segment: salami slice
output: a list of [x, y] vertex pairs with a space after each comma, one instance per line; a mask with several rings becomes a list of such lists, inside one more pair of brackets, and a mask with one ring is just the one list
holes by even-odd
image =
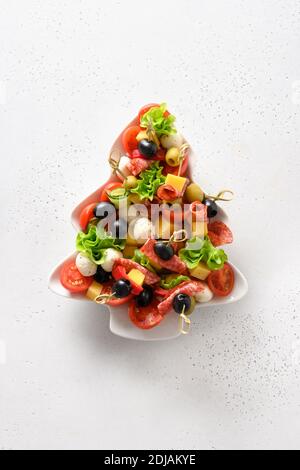
[[215, 221], [208, 224], [208, 235], [212, 243], [215, 247], [224, 245], [225, 244], [229, 244], [233, 242], [233, 235], [230, 229], [221, 221]]
[[204, 283], [200, 281], [187, 281], [187, 282], [171, 290], [171, 292], [167, 298], [161, 302], [158, 306], [158, 310], [161, 315], [165, 315], [171, 310], [172, 310], [174, 298], [179, 294], [186, 294], [192, 296], [198, 293], [203, 291], [205, 287]]
[[159, 265], [160, 267], [179, 274], [188, 274], [187, 268], [184, 262], [175, 254], [169, 261], [165, 261], [158, 257], [155, 252], [154, 248], [156, 241], [153, 239], [149, 239], [142, 248], [141, 250], [150, 260], [156, 264], [154, 265]]
[[127, 165], [128, 170], [135, 176], [139, 175], [142, 171], [144, 171], [150, 167], [153, 162], [152, 160], [147, 160], [140, 158], [135, 158], [131, 160]]
[[164, 184], [165, 185], [160, 186], [157, 192], [157, 195], [161, 200], [166, 201], [172, 201], [176, 200], [179, 196], [179, 193], [173, 186]]
[[154, 273], [153, 273], [144, 267], [130, 259], [129, 259], [122, 258], [117, 260], [116, 261], [114, 266], [123, 266], [126, 270], [128, 272], [132, 269], [138, 269], [141, 273], [145, 275], [145, 284], [150, 285], [156, 284], [156, 283], [160, 281], [160, 277]]

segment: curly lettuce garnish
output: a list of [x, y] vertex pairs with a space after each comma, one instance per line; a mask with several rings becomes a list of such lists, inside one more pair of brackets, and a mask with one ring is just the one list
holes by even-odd
[[175, 116], [171, 115], [166, 116], [167, 107], [168, 106], [164, 103], [157, 107], [152, 108], [142, 116], [140, 124], [142, 128], [152, 128], [156, 134], [159, 138], [164, 135], [168, 136], [176, 133], [177, 131], [174, 125], [175, 120], [176, 120]]
[[151, 202], [156, 194], [157, 190], [161, 185], [165, 183], [166, 178], [162, 174], [163, 167], [161, 166], [159, 162], [154, 162], [149, 169], [145, 170], [140, 174], [140, 178], [136, 187], [130, 192], [138, 195], [141, 200], [149, 199]]
[[207, 236], [204, 240], [198, 237], [195, 237], [187, 242], [186, 247], [179, 251], [179, 256], [182, 261], [184, 261], [187, 267], [192, 270], [192, 269], [196, 268], [201, 261], [207, 264], [207, 265], [210, 270], [218, 270], [223, 268], [225, 263], [229, 259], [223, 249], [219, 249], [214, 247]]
[[143, 267], [147, 269], [153, 273], [156, 274], [156, 272], [154, 268], [152, 266], [148, 257], [141, 252], [140, 250], [136, 249], [135, 252], [134, 256], [131, 260], [139, 264]]
[[105, 253], [108, 248], [113, 248], [120, 251], [124, 249], [127, 240], [121, 240], [114, 238], [101, 227], [90, 225], [87, 233], [81, 232], [78, 233], [76, 241], [76, 247], [77, 251], [86, 254], [86, 256], [98, 265], [102, 265], [105, 260]]
[[172, 289], [176, 287], [182, 283], [190, 280], [190, 278], [186, 276], [179, 275], [178, 277], [175, 277], [171, 279], [161, 279], [160, 283], [160, 287], [161, 287], [164, 289], [168, 290]]

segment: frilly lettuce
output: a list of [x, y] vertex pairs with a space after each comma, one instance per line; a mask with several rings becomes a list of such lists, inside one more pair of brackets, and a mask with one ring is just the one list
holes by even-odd
[[165, 116], [165, 112], [167, 111], [167, 105], [164, 103], [157, 107], [153, 107], [146, 113], [142, 116], [140, 124], [142, 128], [148, 128], [149, 125], [152, 126], [156, 134], [159, 138], [165, 135], [169, 135], [176, 134], [176, 128], [174, 127], [174, 123], [176, 119], [174, 115]]
[[179, 276], [170, 280], [165, 279], [161, 279], [160, 286], [161, 287], [164, 289], [165, 289], [169, 290], [174, 288], [181, 284], [182, 282], [189, 281], [190, 279], [189, 277], [180, 275]]
[[156, 273], [155, 269], [152, 267], [149, 258], [145, 255], [140, 251], [140, 250], [136, 249], [135, 251], [134, 258], [133, 256], [132, 260], [139, 264], [143, 267], [154, 273]]
[[124, 249], [126, 242], [126, 240], [115, 239], [100, 226], [97, 227], [90, 224], [89, 228], [88, 233], [81, 232], [77, 235], [76, 244], [76, 248], [78, 252], [84, 253], [94, 262], [98, 265], [101, 265], [105, 260], [105, 253], [108, 248], [113, 248], [120, 251]]
[[197, 267], [200, 261], [205, 262], [210, 270], [218, 270], [223, 268], [224, 264], [228, 259], [228, 258], [224, 250], [220, 249], [214, 247], [207, 236], [203, 241], [200, 237], [195, 237], [187, 242], [186, 247], [179, 251], [179, 256], [181, 260], [185, 262], [186, 266], [190, 269], [193, 269]]
[[148, 199], [152, 201], [156, 193], [158, 188], [165, 183], [166, 178], [162, 174], [163, 167], [158, 162], [154, 162], [150, 167], [150, 168], [144, 171], [140, 174], [140, 178], [136, 187], [130, 191], [131, 193], [136, 194], [140, 197], [141, 200]]

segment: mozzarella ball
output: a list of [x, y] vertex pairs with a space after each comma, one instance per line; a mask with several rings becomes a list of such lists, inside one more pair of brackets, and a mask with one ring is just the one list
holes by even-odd
[[133, 237], [136, 241], [138, 245], [143, 244], [152, 236], [154, 232], [154, 228], [152, 224], [148, 218], [139, 218], [135, 223], [133, 229]]
[[[131, 163], [131, 159], [130, 158], [126, 156], [122, 156], [120, 159], [119, 164], [119, 169], [121, 170], [125, 177], [129, 176], [131, 175], [131, 171], [128, 168], [128, 164]], [[122, 180], [123, 180], [122, 176], [118, 173], [118, 177]]]
[[80, 253], [79, 253], [76, 258], [76, 266], [79, 271], [83, 276], [88, 277], [93, 276], [96, 274], [97, 270], [97, 265], [86, 256], [84, 254]]
[[105, 253], [105, 259], [103, 264], [102, 265], [103, 270], [107, 272], [111, 272], [114, 264], [117, 259], [123, 258], [123, 254], [119, 251], [115, 249], [111, 248], [108, 248]]
[[184, 139], [182, 135], [178, 132], [176, 134], [167, 136], [162, 136], [160, 140], [163, 147], [168, 150], [174, 147], [176, 148], [180, 148], [183, 144], [184, 143]]
[[212, 300], [214, 296], [213, 293], [208, 286], [205, 286], [204, 290], [195, 294], [195, 300], [200, 303], [204, 303], [208, 302]]

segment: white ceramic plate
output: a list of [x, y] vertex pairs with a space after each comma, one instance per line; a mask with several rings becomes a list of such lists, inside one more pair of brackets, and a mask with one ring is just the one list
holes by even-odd
[[[110, 313], [110, 329], [115, 334], [129, 339], [142, 340], [164, 340], [178, 337], [180, 334], [178, 330], [178, 315], [174, 312], [169, 313], [158, 327], [150, 330], [141, 330], [135, 327], [131, 322], [128, 316], [128, 306], [123, 306], [116, 308], [112, 308], [99, 305], [99, 309], [106, 308]], [[213, 307], [230, 304], [236, 302], [246, 295], [248, 288], [247, 280], [239, 270], [235, 266], [231, 264], [235, 273], [235, 286], [231, 295], [225, 298], [215, 298], [211, 301], [207, 303], [197, 304], [197, 307], [193, 315], [197, 315], [197, 310], [200, 311], [205, 307]], [[54, 270], [50, 276], [49, 283], [49, 287], [55, 294], [78, 301], [89, 302], [83, 295], [73, 294], [63, 287], [60, 281], [60, 273], [63, 265], [67, 260], [75, 259], [77, 253], [73, 253], [72, 255], [62, 261]]]
[[[180, 336], [178, 328], [178, 316], [175, 312], [171, 312], [158, 327], [150, 330], [142, 330], [135, 327], [130, 320], [128, 316], [128, 309], [127, 305], [116, 308], [104, 307], [99, 305], [99, 309], [106, 308], [110, 313], [110, 328], [113, 333], [122, 337], [130, 339], [146, 341], [163, 340], [171, 339]], [[231, 264], [235, 273], [235, 286], [231, 295], [225, 298], [214, 298], [209, 303], [198, 304], [194, 315], [204, 307], [211, 307], [225, 305], [236, 302], [245, 296], [248, 290], [248, 284], [246, 279], [242, 273], [235, 266]], [[68, 258], [62, 261], [54, 270], [50, 276], [49, 283], [49, 287], [54, 293], [71, 299], [89, 302], [83, 295], [72, 294], [61, 285], [60, 280], [60, 273], [62, 266], [67, 260], [75, 258], [76, 254], [74, 253]], [[99, 201], [99, 194], [107, 182], [78, 205], [73, 212], [71, 217], [71, 221], [76, 231], [80, 231], [79, 218], [80, 214], [84, 207], [91, 203]], [[115, 155], [124, 154], [121, 140], [122, 132], [115, 142], [111, 150]], [[193, 169], [197, 163], [197, 159], [195, 154], [191, 148], [190, 153], [190, 176], [193, 180]], [[224, 210], [220, 206], [217, 219], [226, 222], [228, 218]], [[113, 181], [119, 181], [117, 177], [111, 176], [108, 182]], [[128, 126], [137, 124], [137, 117]], [[201, 187], [205, 187], [205, 184], [197, 179]]]

